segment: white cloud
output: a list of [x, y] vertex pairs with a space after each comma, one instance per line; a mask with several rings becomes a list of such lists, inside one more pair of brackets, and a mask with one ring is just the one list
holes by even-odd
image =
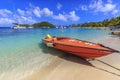
[[93, 0], [89, 5], [89, 8], [92, 9], [98, 10], [102, 8], [103, 6], [103, 1], [101, 0], [95, 1], [97, 0]]
[[24, 16], [14, 15], [13, 18], [15, 21], [15, 22], [20, 23], [26, 23], [31, 24], [36, 22], [37, 21], [32, 18], [33, 17]]
[[99, 12], [103, 13], [104, 14], [109, 14], [107, 13], [113, 14], [114, 14], [114, 15], [119, 13], [119, 10], [117, 4], [113, 3], [113, 1], [111, 0], [107, 0], [106, 2], [102, 0], [92, 0], [89, 5], [83, 5], [79, 8], [81, 8], [81, 10], [85, 10], [88, 11], [89, 9], [89, 11], [94, 13], [95, 14]]
[[36, 20], [35, 20], [31, 17], [20, 16], [18, 20], [19, 23], [25, 23], [32, 24], [36, 22]]
[[0, 18], [0, 26], [7, 26], [11, 25], [14, 21], [13, 19], [5, 18]]
[[116, 10], [116, 9], [112, 11], [113, 16], [114, 15], [118, 13], [119, 11], [120, 10]]
[[40, 9], [40, 7], [33, 7], [33, 12], [32, 10], [28, 10], [27, 13], [29, 14], [30, 13], [31, 14], [32, 13], [37, 17], [39, 18], [43, 16], [48, 16], [49, 17], [53, 15], [53, 11], [49, 10], [49, 8], [46, 8]]
[[103, 1], [101, 0], [97, 0], [99, 1], [93, 1], [89, 6], [89, 8], [94, 10], [94, 12], [102, 12], [106, 13], [112, 11], [116, 8], [116, 5], [111, 3], [110, 4], [110, 0], [109, 3], [103, 3]]
[[25, 11], [21, 10], [22, 9], [17, 9], [17, 10], [20, 15], [25, 15]]
[[71, 11], [69, 14], [71, 15], [68, 15], [68, 18], [72, 21], [77, 21], [81, 18], [75, 14], [75, 11]]
[[33, 11], [34, 15], [37, 17], [41, 17], [41, 12], [39, 7], [35, 7]]
[[60, 14], [56, 16], [55, 14], [53, 17], [55, 19], [56, 19], [64, 21], [68, 21], [69, 20], [73, 21], [77, 21], [81, 18], [75, 14], [75, 11], [71, 11], [71, 12], [68, 13], [70, 14]]
[[34, 16], [39, 18], [44, 16], [51, 17], [53, 16], [53, 11], [52, 11], [48, 8], [41, 8], [37, 6], [35, 6], [30, 3], [29, 5], [29, 9], [28, 7], [27, 9], [23, 11], [23, 10], [18, 9], [18, 13], [21, 14], [23, 13], [28, 16], [33, 16], [34, 18]]
[[57, 9], [59, 10], [63, 7], [62, 6], [59, 2], [57, 5]]
[[[33, 16], [28, 16], [24, 10], [18, 9], [16, 10], [18, 13], [11, 13], [10, 10], [5, 10], [4, 13], [7, 13], [5, 15], [0, 17], [0, 26], [12, 26], [12, 23], [23, 23], [21, 24], [25, 23], [32, 24], [36, 22], [36, 20], [31, 17]], [[14, 14], [10, 16], [8, 14]], [[19, 13], [20, 15], [17, 14]], [[23, 13], [24, 13], [24, 14], [23, 15]], [[4, 17], [5, 16], [7, 17]]]
[[36, 20], [31, 17], [27, 17], [27, 23], [32, 24], [38, 21], [36, 21]]
[[115, 9], [116, 5], [112, 4], [105, 4], [105, 6], [103, 7], [101, 7], [101, 11], [106, 12], [107, 12], [111, 11]]
[[32, 11], [28, 10], [26, 11], [26, 15], [30, 15], [31, 16], [32, 15]]
[[88, 10], [86, 5], [82, 5], [81, 8], [81, 10], [87, 11]]
[[12, 14], [12, 12], [10, 10], [6, 9], [0, 9], [0, 14], [2, 17], [6, 17], [10, 14]]
[[54, 15], [56, 16], [53, 16], [53, 18], [58, 20], [67, 21], [67, 17], [65, 15], [61, 14], [57, 15], [59, 16]]
[[52, 16], [53, 15], [53, 11], [51, 11], [47, 8], [43, 8], [43, 10], [41, 11], [43, 15], [48, 16]]

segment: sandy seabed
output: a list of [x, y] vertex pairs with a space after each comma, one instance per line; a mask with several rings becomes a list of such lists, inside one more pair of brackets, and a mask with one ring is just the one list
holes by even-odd
[[[105, 56], [98, 58], [97, 59], [105, 62], [106, 63], [107, 63], [117, 68], [115, 69], [111, 67], [96, 60], [91, 61], [87, 61], [82, 59], [79, 57], [69, 54], [66, 54], [66, 53], [62, 55], [52, 55], [53, 57], [53, 59], [51, 63], [37, 70], [31, 75], [28, 76], [23, 79], [26, 80], [120, 80], [120, 71], [118, 70], [117, 69], [119, 69], [120, 69], [120, 53], [115, 53]], [[95, 42], [103, 44], [106, 46], [107, 46], [120, 51], [120, 39], [116, 37], [112, 38], [114, 37], [106, 37], [104, 38], [103, 38], [95, 40], [93, 41]]]

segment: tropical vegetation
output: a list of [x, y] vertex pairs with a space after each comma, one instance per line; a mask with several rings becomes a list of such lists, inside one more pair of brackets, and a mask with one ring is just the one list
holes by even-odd
[[69, 26], [76, 27], [103, 27], [116, 26], [120, 26], [120, 16], [117, 16], [119, 17], [108, 19], [106, 19], [102, 21], [96, 22], [88, 22], [80, 24], [73, 24]]
[[34, 28], [39, 28], [43, 27], [46, 28], [50, 27], [51, 28], [55, 27], [55, 25], [49, 22], [43, 21], [45, 22], [42, 22], [36, 23], [32, 25]]

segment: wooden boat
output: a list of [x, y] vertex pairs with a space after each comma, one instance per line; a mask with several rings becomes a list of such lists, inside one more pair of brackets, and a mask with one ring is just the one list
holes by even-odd
[[94, 43], [86, 41], [76, 39], [72, 38], [64, 37], [55, 37], [53, 38], [48, 35], [49, 36], [44, 39], [43, 38], [43, 42], [46, 46], [61, 50], [67, 52], [81, 57], [86, 59], [91, 58], [95, 58], [103, 56], [110, 54], [114, 52], [119, 52], [119, 51], [112, 49], [101, 44]]

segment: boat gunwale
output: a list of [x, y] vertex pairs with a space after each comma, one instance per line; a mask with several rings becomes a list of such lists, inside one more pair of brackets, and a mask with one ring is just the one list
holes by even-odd
[[54, 45], [57, 44], [68, 46], [76, 47], [79, 48], [83, 48], [95, 50], [101, 51], [114, 52], [120, 52], [118, 51], [113, 49], [105, 46], [101, 44], [95, 43], [94, 43], [87, 41], [77, 39], [65, 37], [55, 37], [58, 38], [65, 38], [77, 40], [85, 42], [89, 42], [90, 43], [102, 46], [102, 47], [110, 49], [111, 50], [106, 50], [94, 48], [84, 47], [80, 46], [76, 46], [65, 44], [55, 42], [51, 41], [48, 41], [44, 39], [42, 40], [50, 43], [54, 43]]

